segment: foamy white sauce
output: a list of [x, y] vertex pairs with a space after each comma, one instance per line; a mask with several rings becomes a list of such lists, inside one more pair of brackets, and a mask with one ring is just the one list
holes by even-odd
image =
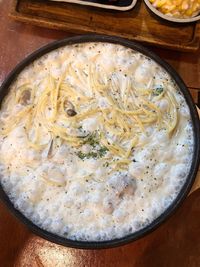
[[[28, 218], [40, 227], [58, 235], [77, 240], [108, 240], [121, 237], [135, 232], [149, 224], [166, 210], [180, 191], [185, 181], [191, 165], [193, 150], [193, 134], [189, 109], [183, 97], [167, 73], [153, 61], [139, 53], [118, 45], [97, 43], [90, 43], [77, 46], [73, 45], [58, 49], [44, 56], [25, 69], [12, 87], [18, 86], [27, 80], [38, 87], [38, 96], [43, 89], [40, 82], [47, 75], [49, 70], [55, 78], [60, 76], [65, 65], [69, 62], [73, 62], [74, 66], [80, 63], [88, 64], [95, 55], [99, 54], [99, 68], [109, 72], [115, 65], [117, 70], [113, 73], [123, 85], [123, 79], [120, 73], [120, 68], [132, 77], [132, 83], [137, 88], [153, 88], [168, 83], [174, 88], [175, 96], [178, 105], [179, 119], [176, 134], [170, 139], [164, 130], [148, 128], [149, 136], [141, 135], [141, 141], [146, 143], [145, 147], [135, 149], [132, 155], [132, 161], [127, 171], [117, 172], [105, 179], [105, 172], [110, 168], [102, 165], [103, 159], [88, 159], [83, 161], [76, 156], [67, 144], [61, 146], [51, 160], [47, 160], [44, 153], [39, 153], [29, 148], [22, 125], [12, 131], [5, 140], [0, 136], [0, 144], [1, 182], [4, 189], [16, 207]], [[48, 171], [50, 176], [57, 181], [61, 182], [66, 181], [66, 186], [59, 187], [47, 185], [40, 175], [44, 171]], [[93, 131], [101, 128], [95, 118], [88, 118], [81, 123], [84, 130]], [[163, 101], [156, 104], [165, 111], [167, 103]], [[99, 98], [99, 106], [106, 107], [105, 99]], [[85, 89], [86, 95], [91, 95], [90, 88]], [[83, 179], [84, 175], [91, 175], [91, 179]], [[3, 109], [0, 114], [1, 118], [5, 115]], [[77, 84], [77, 91], [82, 86]], [[74, 84], [73, 78], [70, 83]], [[87, 151], [87, 146], [83, 148]]]

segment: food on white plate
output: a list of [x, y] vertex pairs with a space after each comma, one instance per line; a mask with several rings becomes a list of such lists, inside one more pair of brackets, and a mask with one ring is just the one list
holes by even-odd
[[177, 18], [188, 18], [196, 16], [200, 13], [200, 0], [149, 0], [151, 4], [161, 12], [166, 15], [171, 16]]
[[108, 240], [122, 237], [142, 229], [164, 212], [175, 199], [186, 181], [191, 166], [194, 140], [190, 112], [187, 104], [180, 90], [167, 72], [150, 58], [138, 52], [120, 45], [99, 42], [69, 45], [53, 51], [36, 60], [21, 72], [11, 86], [10, 90], [1, 107], [0, 116], [0, 162], [1, 184], [16, 208], [37, 225], [43, 229], [61, 236], [75, 240]]

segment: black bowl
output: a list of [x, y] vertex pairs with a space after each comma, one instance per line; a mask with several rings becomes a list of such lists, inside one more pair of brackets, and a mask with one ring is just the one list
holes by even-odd
[[137, 51], [151, 58], [166, 70], [176, 82], [183, 94], [189, 107], [191, 115], [194, 135], [194, 152], [191, 167], [185, 183], [174, 201], [158, 218], [142, 229], [132, 234], [130, 234], [121, 238], [105, 241], [74, 241], [54, 234], [42, 229], [34, 224], [28, 219], [18, 210], [14, 206], [0, 184], [0, 198], [7, 206], [10, 211], [31, 230], [36, 234], [52, 242], [69, 247], [91, 249], [108, 248], [126, 244], [140, 238], [153, 231], [174, 213], [174, 212], [180, 205], [186, 197], [190, 190], [194, 182], [198, 170], [200, 155], [200, 136], [199, 117], [195, 105], [189, 92], [186, 86], [175, 70], [159, 57], [138, 43], [117, 37], [111, 36], [90, 34], [92, 35], [86, 35], [78, 36], [57, 41], [49, 44], [41, 48], [34, 52], [17, 65], [13, 71], [8, 76], [0, 88], [0, 104], [8, 92], [10, 86], [17, 76], [27, 65], [31, 64], [34, 60], [51, 51], [60, 47], [73, 44], [89, 42], [105, 42], [119, 44]]

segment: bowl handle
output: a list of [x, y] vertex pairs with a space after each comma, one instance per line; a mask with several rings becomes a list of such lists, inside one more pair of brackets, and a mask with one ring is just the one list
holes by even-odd
[[[199, 169], [194, 183], [192, 188], [188, 195], [188, 196], [198, 189], [200, 188], [200, 169]], [[200, 110], [197, 106], [197, 110], [200, 118]]]

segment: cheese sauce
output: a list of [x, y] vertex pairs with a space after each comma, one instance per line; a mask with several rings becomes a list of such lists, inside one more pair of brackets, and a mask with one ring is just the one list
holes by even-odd
[[10, 92], [2, 105], [0, 113], [0, 162], [1, 184], [16, 208], [37, 225], [55, 234], [75, 240], [108, 240], [125, 236], [145, 227], [165, 211], [177, 196], [186, 180], [191, 165], [193, 150], [193, 131], [189, 109], [183, 96], [176, 84], [165, 71], [154, 61], [138, 52], [119, 45], [104, 43], [88, 43], [77, 45], [72, 45], [60, 48], [45, 55], [23, 70], [11, 87]]

